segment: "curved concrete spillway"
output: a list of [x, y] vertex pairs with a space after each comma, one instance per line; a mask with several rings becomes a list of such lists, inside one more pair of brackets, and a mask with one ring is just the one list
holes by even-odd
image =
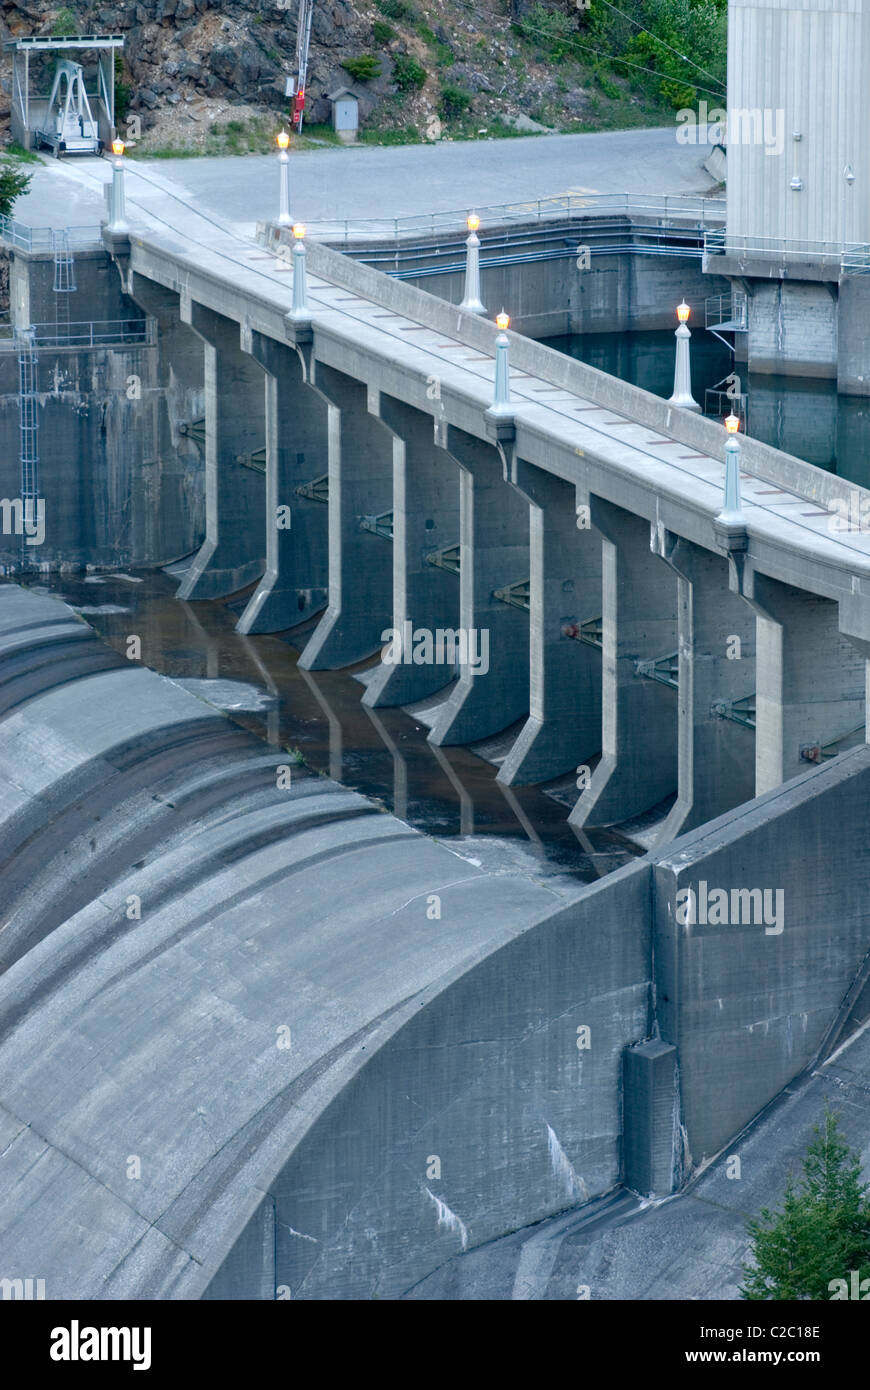
[[[577, 1116], [566, 1121], [558, 1076], [579, 1065], [572, 1015], [557, 1019], [578, 992], [558, 944], [519, 1016], [516, 986], [478, 998], [454, 987], [539, 920], [566, 912], [566, 898], [521, 875], [487, 873], [332, 782], [293, 767], [290, 788], [277, 786], [281, 757], [167, 679], [118, 659], [67, 606], [8, 585], [0, 588], [0, 784], [2, 791], [0, 1046], [3, 1264], [45, 1272], [48, 1297], [200, 1297], [273, 1297], [281, 1284], [304, 1296], [364, 1296], [406, 1287], [469, 1240], [499, 1232], [521, 1217], [552, 1211], [575, 1199], [551, 1164], [547, 1122], [576, 1159]], [[584, 1116], [591, 1147], [583, 1184], [600, 1191], [618, 1176], [616, 1076], [602, 1107]], [[627, 989], [625, 1016], [632, 1037], [647, 1029], [644, 952], [638, 948], [630, 967], [607, 965], [611, 985]], [[507, 1179], [483, 1195], [492, 1165]], [[540, 1065], [515, 1062], [530, 1042]], [[625, 1040], [622, 1024], [611, 1051], [614, 1068]], [[553, 1017], [565, 1045], [553, 1049]], [[353, 1109], [365, 1077], [366, 1106]]]
[[[4, 1279], [45, 1278], [48, 1298], [396, 1298], [459, 1252], [626, 1186], [654, 1197], [676, 1192], [801, 1072], [826, 1054], [870, 1009], [866, 890], [870, 868], [864, 827], [870, 748], [856, 747], [589, 886], [482, 868], [327, 779], [309, 775], [175, 683], [112, 654], [65, 604], [0, 585], [0, 1132], [0, 1229]], [[714, 886], [777, 903], [773, 924], [751, 916], [684, 926], [677, 909], [685, 894]]]

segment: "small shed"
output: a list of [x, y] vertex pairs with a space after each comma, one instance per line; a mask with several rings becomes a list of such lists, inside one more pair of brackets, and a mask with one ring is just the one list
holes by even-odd
[[342, 143], [352, 143], [356, 141], [359, 127], [359, 101], [355, 94], [347, 87], [343, 87], [327, 95], [332, 104], [333, 118], [333, 126], [338, 135], [339, 139]]

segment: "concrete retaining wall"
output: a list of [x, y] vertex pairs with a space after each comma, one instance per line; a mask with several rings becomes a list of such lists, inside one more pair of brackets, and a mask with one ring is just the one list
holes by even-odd
[[[157, 347], [41, 348], [38, 354], [39, 405], [38, 410], [39, 488], [45, 503], [45, 543], [26, 548], [31, 564], [76, 568], [88, 564], [120, 566], [166, 562], [192, 551], [201, 540], [204, 523], [204, 468], [199, 448], [176, 433], [180, 418], [197, 418], [203, 411], [201, 388], [186, 389], [174, 398], [158, 382]], [[0, 498], [20, 497], [20, 403], [18, 391], [18, 358], [13, 349], [0, 352]], [[20, 562], [20, 537], [0, 534], [0, 572], [15, 572]], [[174, 413], [176, 447], [161, 448], [161, 417]]]
[[[504, 307], [511, 313], [514, 330], [537, 339], [582, 332], [620, 332], [674, 327], [676, 305], [684, 296], [701, 316], [705, 297], [729, 292], [728, 282], [703, 273], [700, 255], [704, 236], [694, 227], [687, 227], [679, 238], [683, 253], [667, 254], [668, 235], [655, 228], [653, 218], [646, 222], [626, 216], [596, 217], [547, 223], [535, 228], [518, 226], [480, 231], [481, 290], [490, 317]], [[465, 235], [460, 233], [431, 240], [399, 241], [394, 248], [352, 239], [335, 247], [351, 257], [456, 306], [464, 296]], [[576, 251], [582, 245], [590, 250], [590, 268], [579, 270]]]
[[[627, 868], [470, 968], [436, 994], [421, 997], [413, 1016], [361, 1068], [313, 1125], [268, 1189], [275, 1203], [275, 1284], [291, 1287], [294, 1298], [355, 1299], [394, 1297], [452, 1254], [609, 1190], [621, 1177], [621, 1073], [623, 1048], [649, 1030], [648, 866], [638, 863]], [[262, 1211], [208, 1289], [208, 1298], [244, 1297], [245, 1263], [262, 1233]], [[578, 1047], [580, 1028], [589, 1028], [589, 1047]]]
[[[866, 970], [870, 948], [870, 860], [866, 831], [866, 808], [870, 785], [870, 750], [865, 744], [681, 838], [654, 859], [657, 1018], [662, 1038], [677, 1045], [680, 1060], [682, 1119], [693, 1163], [712, 1156], [816, 1056], [829, 1032], [834, 1037], [839, 1007]], [[783, 893], [780, 920], [769, 927], [736, 921], [681, 923], [677, 915], [681, 889], [697, 892], [701, 883], [730, 895], [736, 889], [759, 889]]]

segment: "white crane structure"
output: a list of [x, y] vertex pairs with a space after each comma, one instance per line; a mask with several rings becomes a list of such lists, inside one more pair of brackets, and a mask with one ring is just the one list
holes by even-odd
[[94, 154], [99, 152], [100, 144], [98, 125], [93, 116], [85, 87], [83, 66], [73, 60], [64, 58], [58, 60], [43, 126], [37, 133], [53, 150], [56, 157], [61, 152]]

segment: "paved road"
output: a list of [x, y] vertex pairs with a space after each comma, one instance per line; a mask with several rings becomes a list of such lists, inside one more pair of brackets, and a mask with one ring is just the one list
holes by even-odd
[[[621, 193], [709, 191], [714, 184], [702, 166], [705, 149], [677, 145], [674, 128], [416, 146], [340, 148], [301, 151], [291, 155], [291, 204], [294, 215], [310, 223], [326, 219], [375, 218], [534, 199], [576, 191]], [[277, 210], [277, 165], [269, 155], [130, 163], [129, 195], [142, 207], [170, 220], [173, 192], [238, 231], [250, 232], [256, 220], [273, 216]], [[47, 167], [36, 171], [32, 192], [18, 202], [15, 215], [30, 225], [56, 226], [99, 221], [103, 211], [101, 183], [110, 176], [108, 161], [84, 158], [45, 162]]]

